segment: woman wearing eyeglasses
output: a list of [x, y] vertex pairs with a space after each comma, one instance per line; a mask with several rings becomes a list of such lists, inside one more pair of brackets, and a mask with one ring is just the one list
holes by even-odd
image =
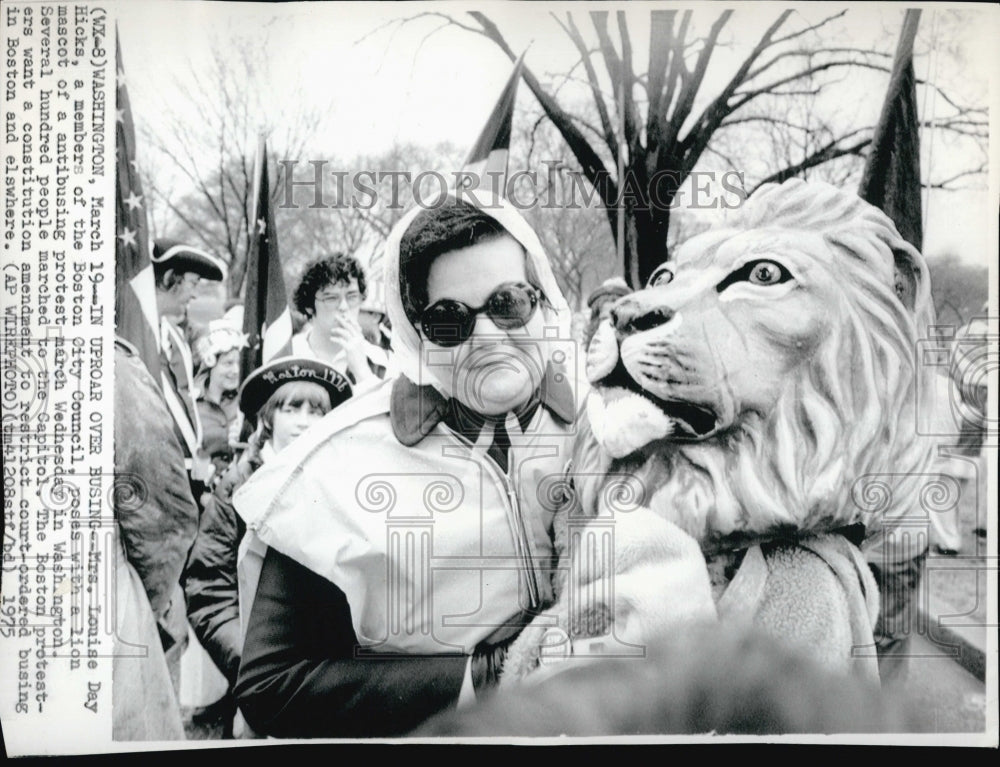
[[385, 350], [365, 339], [359, 319], [360, 310], [367, 293], [365, 275], [357, 260], [348, 255], [337, 253], [315, 261], [308, 265], [294, 293], [294, 302], [297, 310], [309, 319], [308, 324], [292, 340], [292, 353], [298, 356], [309, 356], [325, 362], [350, 379], [356, 393], [361, 393], [377, 385], [385, 376], [388, 360]]
[[400, 376], [337, 410], [251, 479], [235, 497], [235, 507], [267, 549], [249, 625], [236, 693], [249, 724], [259, 732], [282, 737], [351, 737], [403, 735], [438, 711], [482, 697], [500, 677], [507, 645], [552, 598], [554, 487], [565, 475], [575, 412], [568, 310], [535, 234], [515, 210], [501, 201], [481, 209], [448, 198], [442, 207], [411, 211], [396, 227], [386, 244], [386, 299]]

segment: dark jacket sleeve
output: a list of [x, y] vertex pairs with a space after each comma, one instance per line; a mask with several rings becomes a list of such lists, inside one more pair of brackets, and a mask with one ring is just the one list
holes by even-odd
[[[186, 638], [186, 623], [183, 619], [184, 605], [172, 603], [172, 595], [179, 592], [178, 586], [182, 571], [197, 530], [198, 514], [184, 465], [184, 454], [174, 434], [173, 421], [159, 388], [139, 358], [117, 347], [115, 359], [115, 514], [127, 558], [141, 579], [160, 629], [178, 643]], [[174, 611], [181, 617], [180, 622], [170, 619]]]
[[183, 582], [189, 620], [199, 641], [231, 684], [235, 684], [241, 653], [237, 568], [238, 547], [245, 531], [244, 523], [235, 512], [231, 502], [233, 493], [245, 480], [249, 473], [242, 462], [230, 467], [206, 505], [199, 524], [198, 534], [188, 560]]
[[250, 726], [259, 733], [282, 737], [357, 737], [402, 735], [458, 700], [468, 655], [355, 657], [357, 642], [346, 597], [336, 585], [270, 548], [264, 562], [248, 628], [236, 691], [239, 706]]

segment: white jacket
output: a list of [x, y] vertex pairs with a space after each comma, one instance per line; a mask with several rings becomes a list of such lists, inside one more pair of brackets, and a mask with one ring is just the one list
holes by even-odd
[[443, 400], [431, 349], [426, 349], [405, 315], [399, 295], [399, 240], [417, 212], [405, 216], [386, 242], [386, 304], [394, 330], [395, 358], [403, 375], [336, 408], [260, 469], [234, 495], [234, 506], [256, 538], [336, 584], [347, 596], [358, 641], [378, 651], [420, 653], [469, 652], [482, 640], [498, 641], [517, 631], [521, 612], [550, 602], [553, 560], [552, 519], [557, 499], [553, 490], [566, 472], [575, 415], [576, 356], [569, 334], [569, 312], [536, 236], [516, 211], [503, 201], [487, 209], [524, 247], [532, 269], [551, 306], [543, 309], [547, 331], [541, 342], [555, 344], [559, 349], [547, 358], [561, 364], [547, 369], [541, 405], [523, 432], [511, 431], [510, 469], [505, 475], [487, 454], [451, 431], [441, 420]]

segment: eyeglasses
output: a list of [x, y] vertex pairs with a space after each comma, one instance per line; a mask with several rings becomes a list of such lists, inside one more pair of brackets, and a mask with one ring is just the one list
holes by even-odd
[[426, 338], [438, 346], [453, 347], [464, 343], [474, 332], [477, 316], [485, 312], [500, 330], [508, 330], [523, 327], [530, 321], [538, 306], [539, 292], [532, 286], [519, 282], [510, 282], [499, 285], [481, 307], [475, 308], [456, 300], [443, 299], [424, 310], [421, 319], [421, 327]]
[[360, 292], [353, 291], [345, 294], [333, 294], [317, 295], [315, 299], [316, 304], [339, 306], [345, 299], [349, 307], [354, 308], [358, 306], [362, 303], [363, 298]]

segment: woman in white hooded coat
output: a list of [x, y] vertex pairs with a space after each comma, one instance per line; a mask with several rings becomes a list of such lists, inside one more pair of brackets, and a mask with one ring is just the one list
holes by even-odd
[[552, 524], [574, 429], [577, 356], [569, 334], [569, 313], [535, 233], [512, 207], [497, 199], [481, 207], [446, 198], [440, 207], [411, 211], [397, 226], [386, 244], [386, 299], [400, 375], [332, 412], [252, 477], [235, 495], [234, 506], [266, 553], [256, 581], [236, 693], [241, 710], [256, 732], [283, 737], [359, 737], [404, 734], [441, 709], [473, 699], [497, 681], [507, 644], [551, 601], [554, 558]]

